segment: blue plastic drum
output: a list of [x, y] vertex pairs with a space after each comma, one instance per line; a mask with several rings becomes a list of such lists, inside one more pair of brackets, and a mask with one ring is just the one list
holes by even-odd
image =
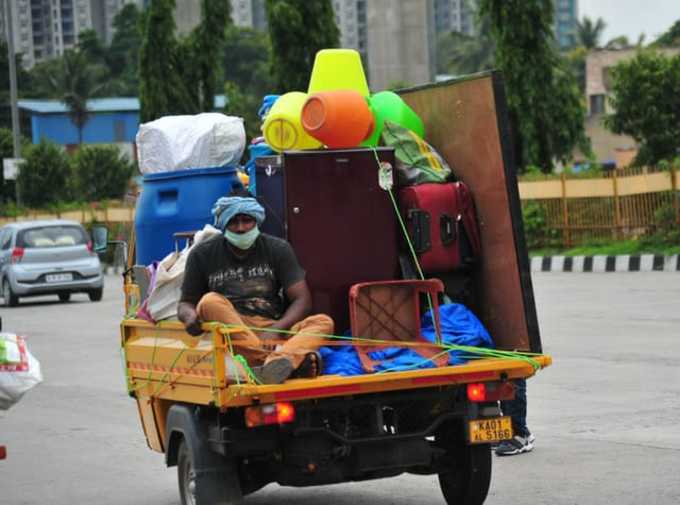
[[174, 250], [175, 244], [173, 234], [179, 232], [196, 231], [213, 222], [211, 211], [213, 204], [219, 197], [228, 195], [234, 187], [240, 187], [241, 183], [237, 177], [235, 167], [193, 169], [144, 175], [143, 180], [143, 190], [137, 203], [135, 220], [136, 242], [136, 263], [144, 265], [161, 259]]

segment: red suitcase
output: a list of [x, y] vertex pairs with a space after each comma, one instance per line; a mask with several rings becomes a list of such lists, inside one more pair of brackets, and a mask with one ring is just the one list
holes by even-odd
[[410, 238], [418, 257], [421, 268], [424, 273], [438, 273], [452, 271], [470, 266], [481, 253], [481, 243], [472, 196], [465, 184], [460, 182], [442, 184], [430, 183], [402, 188], [399, 193], [400, 207], [408, 228]]

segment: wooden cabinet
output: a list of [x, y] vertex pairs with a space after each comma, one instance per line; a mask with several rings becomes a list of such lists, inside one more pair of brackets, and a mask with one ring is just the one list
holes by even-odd
[[[378, 181], [378, 164], [372, 150], [364, 149], [284, 152], [278, 186], [274, 183], [276, 174], [268, 181], [260, 182], [265, 175], [257, 174], [258, 197], [266, 206], [276, 207], [277, 195], [284, 194], [285, 236], [295, 250], [301, 264], [307, 272], [307, 279], [313, 295], [314, 311], [329, 314], [336, 322], [336, 334], [349, 329], [348, 296], [350, 286], [355, 283], [399, 278], [398, 248], [398, 219], [388, 192], [380, 188]], [[393, 149], [382, 148], [377, 150], [378, 158], [395, 166]]]

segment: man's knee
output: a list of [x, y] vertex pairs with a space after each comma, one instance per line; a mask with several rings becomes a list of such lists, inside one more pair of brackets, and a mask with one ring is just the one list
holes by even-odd
[[213, 308], [219, 307], [223, 309], [226, 308], [233, 308], [232, 303], [224, 296], [218, 293], [214, 292], [209, 292], [202, 296], [202, 297], [197, 305], [197, 311], [200, 315]]
[[312, 322], [316, 325], [321, 328], [320, 333], [333, 334], [334, 330], [334, 322], [331, 317], [325, 314], [317, 314], [312, 316], [311, 315]]

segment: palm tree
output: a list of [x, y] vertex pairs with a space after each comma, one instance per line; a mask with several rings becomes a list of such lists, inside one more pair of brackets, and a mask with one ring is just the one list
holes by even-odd
[[617, 50], [618, 49], [626, 49], [632, 46], [627, 36], [621, 35], [610, 40], [605, 44], [604, 48], [607, 49]]
[[50, 86], [54, 94], [60, 97], [69, 109], [69, 117], [78, 130], [78, 143], [82, 145], [83, 130], [89, 118], [89, 113], [87, 107], [88, 100], [96, 96], [110, 85], [103, 78], [102, 73], [106, 71], [100, 66], [90, 64], [86, 55], [81, 50], [66, 50], [55, 73], [49, 77]]
[[456, 32], [443, 33], [438, 42], [438, 67], [439, 72], [457, 74], [472, 73], [490, 69], [495, 65], [495, 45], [491, 37], [489, 18], [485, 17], [478, 19], [476, 36], [469, 36]]
[[582, 21], [577, 23], [577, 33], [579, 44], [587, 49], [594, 49], [600, 47], [600, 39], [606, 27], [605, 21], [601, 18], [598, 18], [594, 23], [589, 17], [584, 17]]

